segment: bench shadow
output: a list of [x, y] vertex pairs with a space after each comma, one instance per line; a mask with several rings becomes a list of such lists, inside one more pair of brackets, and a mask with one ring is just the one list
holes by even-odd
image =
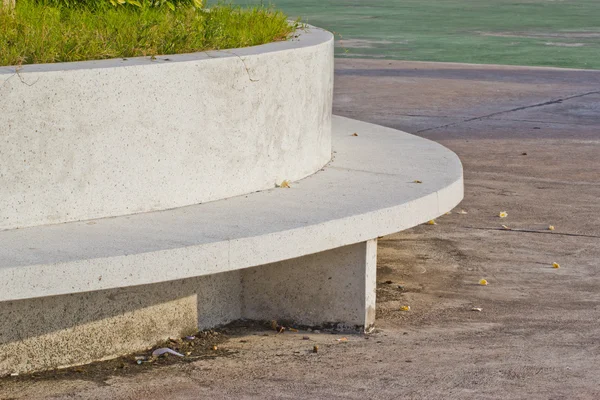
[[240, 318], [240, 285], [239, 270], [212, 275], [131, 287], [14, 301], [0, 302], [0, 317], [3, 322], [0, 326], [0, 376], [15, 370], [22, 370], [22, 366], [33, 365], [32, 369], [51, 368], [107, 358], [142, 350], [169, 337], [179, 337], [195, 332], [200, 328], [215, 326]]

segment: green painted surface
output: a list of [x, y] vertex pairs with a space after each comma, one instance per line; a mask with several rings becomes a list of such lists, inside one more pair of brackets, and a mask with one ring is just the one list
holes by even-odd
[[[274, 0], [272, 4], [294, 17], [301, 17], [303, 21], [328, 29], [338, 34], [337, 57], [361, 57], [412, 60], [547, 66], [600, 69], [600, 0], [356, 0]], [[269, 3], [253, 0], [234, 0], [239, 5]]]

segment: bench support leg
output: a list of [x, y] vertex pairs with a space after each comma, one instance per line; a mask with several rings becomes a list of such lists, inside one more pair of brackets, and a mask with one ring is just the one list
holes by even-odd
[[361, 243], [281, 262], [217, 274], [155, 284], [0, 303], [0, 320], [7, 322], [0, 325], [0, 376], [15, 372], [27, 372], [81, 364], [144, 349], [170, 337], [177, 337], [244, 317], [259, 320], [293, 321], [299, 324], [313, 326], [341, 323], [346, 328], [360, 327], [367, 330], [374, 324], [375, 316], [376, 239]]
[[248, 269], [242, 271], [242, 314], [246, 319], [292, 321], [298, 324], [314, 326], [326, 324], [341, 324], [347, 328], [359, 327], [368, 331], [375, 322], [376, 261], [377, 239], [368, 241], [294, 259]]

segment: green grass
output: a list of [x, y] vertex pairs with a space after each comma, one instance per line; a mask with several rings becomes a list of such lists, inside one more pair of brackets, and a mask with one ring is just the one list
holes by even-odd
[[[336, 54], [340, 57], [358, 57], [412, 60], [545, 66], [600, 69], [600, 0], [359, 0], [272, 0], [275, 6], [292, 16], [301, 18], [305, 22], [334, 31], [338, 36]], [[235, 0], [236, 4], [262, 4], [261, 0]]]
[[163, 7], [108, 7], [101, 9], [82, 7], [72, 8], [44, 5], [33, 0], [17, 0], [15, 10], [9, 11], [0, 9], [0, 66], [39, 63], [49, 63], [127, 57], [161, 55], [250, 46], [286, 39], [295, 27], [290, 26], [285, 15], [270, 8], [258, 7], [242, 10], [238, 7], [227, 5], [213, 6], [210, 11], [198, 10], [190, 6], [179, 6], [173, 12]]

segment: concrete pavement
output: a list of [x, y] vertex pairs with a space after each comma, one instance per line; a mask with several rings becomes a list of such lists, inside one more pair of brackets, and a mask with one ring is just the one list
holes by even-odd
[[[378, 330], [370, 336], [347, 336], [348, 341], [338, 341], [339, 335], [310, 332], [277, 334], [267, 331], [240, 330], [220, 347], [230, 355], [148, 370], [142, 374], [120, 371], [97, 377], [76, 374], [60, 379], [12, 379], [0, 381], [0, 398], [111, 399], [280, 398], [327, 398], [562, 399], [594, 399], [600, 396], [600, 216], [600, 72], [589, 71], [360, 60], [337, 60], [334, 113], [396, 128], [438, 141], [459, 154], [465, 169], [466, 200], [454, 211], [464, 209], [466, 214], [453, 213], [438, 219], [436, 225], [425, 225], [380, 240], [378, 262]], [[488, 287], [477, 284], [482, 277], [489, 281]], [[499, 211], [507, 211], [508, 217], [500, 220]], [[400, 311], [403, 305], [410, 305], [411, 311]], [[560, 269], [551, 268], [554, 261], [561, 265]]]

